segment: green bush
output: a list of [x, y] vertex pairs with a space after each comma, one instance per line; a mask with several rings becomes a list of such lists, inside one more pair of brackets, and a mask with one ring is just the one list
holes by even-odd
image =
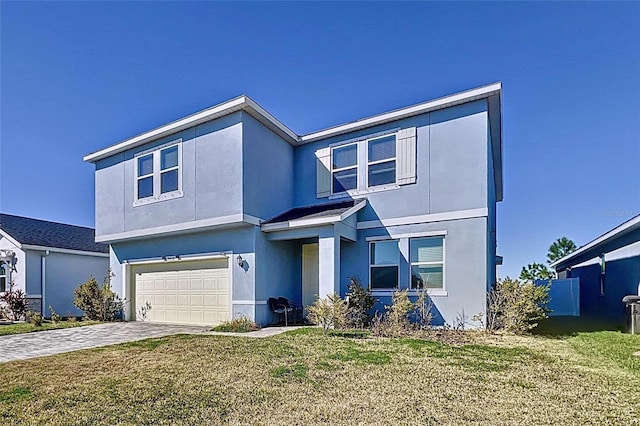
[[90, 320], [107, 321], [114, 321], [121, 318], [124, 306], [124, 302], [116, 293], [111, 290], [110, 279], [113, 274], [109, 271], [103, 282], [101, 287], [92, 275], [88, 281], [78, 286], [74, 291], [74, 305], [84, 311], [86, 318]]
[[29, 311], [28, 314], [29, 322], [35, 326], [38, 327], [42, 326], [43, 321], [43, 317], [40, 312]]
[[324, 298], [319, 299], [312, 305], [308, 309], [309, 312], [307, 316], [308, 320], [311, 322], [321, 326], [325, 335], [326, 335], [329, 329], [339, 329], [343, 328], [347, 325], [348, 313], [348, 306], [345, 300], [342, 299], [335, 293]]
[[392, 337], [405, 335], [413, 331], [414, 327], [410, 319], [415, 310], [415, 305], [410, 301], [407, 290], [393, 292], [392, 303], [389, 307], [385, 305], [386, 312], [381, 315], [377, 314], [374, 318], [372, 328], [372, 332], [375, 336], [384, 337]]
[[241, 333], [255, 331], [261, 329], [258, 325], [250, 319], [246, 317], [240, 317], [227, 321], [225, 321], [219, 325], [213, 328], [212, 331], [223, 332], [232, 332]]
[[49, 305], [50, 314], [51, 322], [55, 324], [60, 322], [61, 320], [61, 316], [53, 309], [51, 305]]
[[27, 305], [26, 294], [21, 290], [14, 290], [15, 284], [11, 282], [8, 290], [0, 298], [0, 304], [9, 317], [10, 320], [19, 321], [24, 319], [28, 311]]
[[517, 279], [511, 279], [507, 277], [497, 283], [488, 295], [487, 330], [492, 331], [502, 330], [512, 333], [523, 333], [535, 328], [540, 320], [547, 318], [549, 311], [546, 307], [549, 297], [549, 285], [540, 286], [531, 281], [524, 282]]
[[348, 304], [347, 326], [355, 328], [363, 328], [369, 325], [372, 319], [371, 311], [376, 301], [369, 290], [363, 287], [359, 279], [351, 277], [349, 279], [350, 282], [347, 287], [346, 299]]

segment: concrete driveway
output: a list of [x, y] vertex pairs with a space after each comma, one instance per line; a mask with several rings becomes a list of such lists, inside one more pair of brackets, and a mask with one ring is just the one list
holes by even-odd
[[143, 322], [120, 322], [28, 333], [0, 336], [0, 363], [9, 361], [20, 360], [91, 348], [176, 334], [199, 334], [206, 333], [209, 329], [205, 327], [182, 325], [175, 325], [155, 324]]

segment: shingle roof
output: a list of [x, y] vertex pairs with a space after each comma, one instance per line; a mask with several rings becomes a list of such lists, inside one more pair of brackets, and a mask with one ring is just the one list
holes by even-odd
[[95, 230], [90, 228], [30, 218], [0, 213], [0, 229], [9, 235], [15, 240], [21, 244], [32, 245], [55, 248], [103, 253], [108, 253], [108, 245], [95, 242]]
[[344, 201], [294, 208], [262, 223], [265, 224], [275, 223], [301, 219], [322, 218], [326, 217], [339, 216], [354, 206], [356, 202], [353, 200], [347, 200], [349, 201]]

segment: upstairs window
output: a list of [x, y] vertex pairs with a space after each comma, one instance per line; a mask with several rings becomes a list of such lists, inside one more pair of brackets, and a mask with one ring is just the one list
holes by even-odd
[[399, 260], [399, 246], [397, 240], [390, 240], [386, 241], [370, 242], [370, 287], [372, 290], [381, 289], [396, 289], [398, 286]]
[[181, 143], [177, 143], [169, 146], [163, 147], [152, 152], [145, 152], [135, 157], [136, 176], [135, 189], [135, 200], [134, 204], [141, 204], [175, 197], [182, 196], [181, 187]]
[[357, 143], [336, 147], [332, 149], [332, 193], [338, 193], [345, 192], [349, 190], [356, 189], [358, 185], [358, 162]]
[[411, 238], [409, 242], [410, 247], [411, 277], [411, 289], [444, 289], [444, 237], [422, 237], [420, 238]]
[[371, 187], [392, 184], [396, 184], [396, 134], [369, 140], [367, 143], [368, 158], [367, 156], [367, 187]]

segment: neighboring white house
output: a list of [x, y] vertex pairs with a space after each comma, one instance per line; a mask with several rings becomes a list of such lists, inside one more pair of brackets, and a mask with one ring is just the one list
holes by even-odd
[[25, 290], [31, 310], [40, 311], [45, 316], [49, 316], [49, 305], [61, 315], [79, 315], [83, 313], [73, 306], [73, 290], [81, 283], [86, 282], [91, 274], [100, 281], [107, 275], [109, 266], [108, 245], [95, 242], [95, 229], [5, 214], [0, 214], [0, 294], [5, 293], [13, 282], [15, 289]]

